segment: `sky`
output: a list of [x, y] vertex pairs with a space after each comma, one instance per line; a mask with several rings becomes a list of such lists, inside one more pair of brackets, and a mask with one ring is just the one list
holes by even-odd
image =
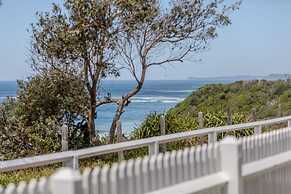
[[[222, 76], [245, 75], [267, 75], [273, 73], [291, 73], [291, 5], [291, 0], [244, 0], [240, 10], [232, 14], [232, 25], [223, 29], [219, 30], [219, 37], [211, 42], [208, 50], [198, 55], [191, 56], [193, 60], [184, 61], [182, 64], [177, 64], [164, 67], [157, 67], [151, 70], [148, 74], [148, 79], [186, 79], [189, 77], [211, 77]], [[0, 80], [10, 80], [23, 79], [32, 74], [28, 58], [30, 43], [30, 34], [27, 30], [31, 23], [35, 22], [35, 15], [36, 11], [46, 11], [50, 9], [52, 2], [61, 3], [61, 0], [3, 0], [3, 4], [0, 8]], [[128, 79], [128, 75], [125, 73], [121, 75], [121, 79]]]

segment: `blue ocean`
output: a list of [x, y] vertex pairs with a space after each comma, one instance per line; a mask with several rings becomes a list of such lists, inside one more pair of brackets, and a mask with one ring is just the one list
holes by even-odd
[[[132, 103], [130, 103], [122, 117], [122, 128], [125, 133], [129, 133], [142, 122], [147, 115], [152, 112], [157, 112], [161, 113], [167, 111], [167, 110], [183, 100], [195, 90], [206, 84], [215, 83], [224, 83], [228, 81], [203, 80], [199, 81], [195, 80], [147, 80], [141, 92], [136, 97], [132, 98]], [[135, 83], [134, 81], [112, 81], [107, 80], [103, 82], [100, 95], [110, 93], [112, 97], [119, 97], [123, 95], [133, 87]], [[102, 133], [106, 133], [109, 130], [115, 109], [115, 105], [105, 105], [97, 110], [96, 128]], [[0, 81], [0, 102], [4, 100], [7, 96], [11, 96], [15, 97], [17, 92], [17, 83], [13, 81]]]

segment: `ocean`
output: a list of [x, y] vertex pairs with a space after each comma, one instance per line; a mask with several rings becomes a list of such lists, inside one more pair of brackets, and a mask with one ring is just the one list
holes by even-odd
[[[130, 133], [135, 127], [139, 126], [144, 119], [149, 113], [154, 112], [163, 113], [183, 100], [194, 91], [205, 84], [216, 83], [225, 83], [231, 81], [199, 80], [147, 80], [142, 90], [136, 97], [132, 98], [132, 102], [126, 107], [125, 112], [122, 116], [122, 128], [125, 133]], [[135, 83], [134, 81], [112, 81], [107, 80], [103, 82], [100, 95], [110, 93], [112, 97], [119, 97], [123, 95], [133, 87]], [[97, 109], [96, 129], [102, 133], [108, 133], [115, 110], [115, 105], [106, 105]], [[17, 87], [17, 83], [13, 81], [0, 81], [0, 102], [4, 100], [8, 96], [16, 97]]]

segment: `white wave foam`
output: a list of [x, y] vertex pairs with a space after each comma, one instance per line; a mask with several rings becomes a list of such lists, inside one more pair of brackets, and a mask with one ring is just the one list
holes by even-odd
[[[186, 98], [179, 97], [175, 97], [159, 96], [138, 96], [131, 98], [131, 102], [138, 103], [178, 103], [184, 100]], [[118, 99], [122, 97], [118, 96], [112, 96], [112, 98], [116, 98]]]
[[132, 102], [139, 103], [176, 103], [180, 102], [184, 100], [184, 98], [177, 97], [173, 97], [157, 96], [147, 96], [143, 97], [134, 97], [132, 98]]
[[190, 93], [194, 91], [195, 90], [154, 90], [154, 91], [166, 93]]

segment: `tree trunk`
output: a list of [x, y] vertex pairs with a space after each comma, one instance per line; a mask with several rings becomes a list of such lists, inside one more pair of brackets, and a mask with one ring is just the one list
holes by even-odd
[[141, 89], [144, 83], [146, 75], [147, 66], [145, 62], [145, 59], [143, 59], [141, 76], [139, 80], [137, 80], [137, 84], [133, 89], [132, 91], [131, 91], [126, 95], [118, 102], [118, 106], [113, 119], [109, 134], [109, 144], [113, 143], [116, 129], [117, 123], [120, 119], [123, 112], [124, 112], [124, 108], [127, 104], [128, 105], [130, 98], [136, 95]]
[[96, 138], [95, 125], [96, 106], [96, 87], [93, 87], [90, 92], [90, 105], [88, 113], [88, 127], [87, 131], [89, 138], [90, 144], [96, 144], [97, 140]]
[[117, 123], [120, 119], [123, 112], [124, 106], [124, 104], [125, 106], [124, 101], [121, 101], [119, 104], [114, 116], [110, 129], [109, 136], [109, 142], [107, 143], [111, 144], [113, 143], [115, 135], [116, 127], [117, 127]]

